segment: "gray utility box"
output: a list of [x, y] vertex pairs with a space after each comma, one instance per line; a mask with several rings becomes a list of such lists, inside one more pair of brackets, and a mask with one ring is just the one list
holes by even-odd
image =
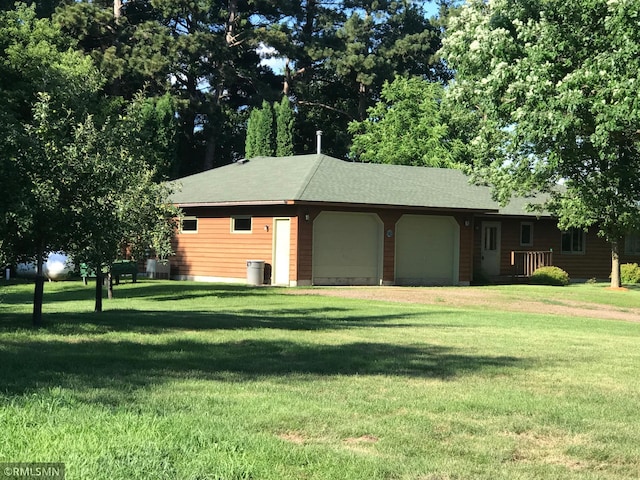
[[250, 285], [262, 285], [264, 281], [264, 275], [265, 261], [261, 260], [247, 260], [247, 283]]

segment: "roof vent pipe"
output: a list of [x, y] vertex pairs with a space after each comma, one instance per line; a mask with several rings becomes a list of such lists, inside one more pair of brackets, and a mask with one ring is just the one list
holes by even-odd
[[316, 131], [317, 143], [317, 154], [321, 154], [321, 145], [322, 133], [324, 133], [320, 130], [318, 130]]

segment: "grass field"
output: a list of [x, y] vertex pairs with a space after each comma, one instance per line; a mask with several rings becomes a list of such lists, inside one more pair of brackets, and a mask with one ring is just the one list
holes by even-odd
[[[45, 285], [44, 329], [30, 328], [32, 285], [20, 284], [0, 285], [0, 462], [65, 462], [67, 479], [404, 479], [436, 480], [471, 479], [630, 479], [640, 478], [640, 323], [444, 305], [409, 304], [290, 294], [278, 289], [160, 281], [121, 284], [101, 315], [92, 313], [93, 288], [74, 281]], [[640, 291], [606, 292], [602, 286], [580, 285], [563, 288], [517, 287], [506, 301], [535, 296], [553, 302], [598, 301], [615, 308], [640, 308]], [[505, 289], [483, 287], [490, 296], [505, 297]]]

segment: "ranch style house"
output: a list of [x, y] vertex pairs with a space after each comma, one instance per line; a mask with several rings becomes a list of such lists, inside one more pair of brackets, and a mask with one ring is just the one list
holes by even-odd
[[[176, 255], [170, 259], [171, 278], [221, 282], [246, 283], [249, 263], [264, 264], [262, 283], [287, 286], [330, 285], [470, 285], [474, 280], [511, 281], [529, 276], [538, 266], [551, 264], [566, 270], [573, 279], [608, 278], [610, 273], [610, 245], [591, 230], [560, 231], [551, 215], [528, 212], [525, 199], [515, 199], [504, 208], [491, 199], [490, 188], [471, 184], [463, 171], [448, 169], [348, 162], [319, 154], [285, 157], [257, 157], [179, 179], [172, 201], [185, 212], [174, 245]], [[640, 235], [628, 235], [622, 247], [621, 264], [640, 260]]]

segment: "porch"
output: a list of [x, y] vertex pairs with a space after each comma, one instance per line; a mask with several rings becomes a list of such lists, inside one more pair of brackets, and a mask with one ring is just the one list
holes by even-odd
[[514, 278], [529, 278], [540, 267], [553, 265], [553, 250], [547, 251], [511, 251], [510, 259], [511, 275]]

